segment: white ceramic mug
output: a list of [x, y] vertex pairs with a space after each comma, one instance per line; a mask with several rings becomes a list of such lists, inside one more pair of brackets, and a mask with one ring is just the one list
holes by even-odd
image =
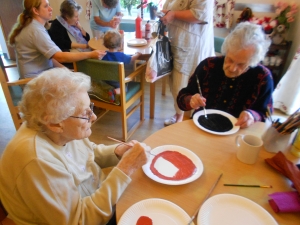
[[237, 158], [242, 162], [248, 164], [253, 164], [257, 161], [259, 153], [263, 144], [263, 141], [258, 137], [250, 134], [242, 135], [241, 134], [236, 136], [235, 141], [238, 148], [237, 153]]

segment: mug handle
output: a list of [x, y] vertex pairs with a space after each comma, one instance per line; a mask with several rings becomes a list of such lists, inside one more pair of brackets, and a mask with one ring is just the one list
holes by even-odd
[[235, 141], [236, 145], [239, 147], [240, 147], [239, 140], [239, 139], [244, 137], [245, 136], [240, 134], [236, 136]]

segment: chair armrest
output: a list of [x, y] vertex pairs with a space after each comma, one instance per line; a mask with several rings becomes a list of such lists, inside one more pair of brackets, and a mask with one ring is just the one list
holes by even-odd
[[125, 78], [125, 83], [127, 83], [134, 80], [135, 77], [141, 75], [142, 72], [143, 74], [143, 70], [145, 72], [146, 67], [146, 63], [145, 63], [141, 65], [136, 69], [136, 70], [126, 77]]
[[26, 79], [22, 79], [14, 81], [7, 82], [8, 87], [9, 86], [13, 86], [24, 85], [28, 83], [29, 81], [33, 79], [34, 78], [24, 78]]

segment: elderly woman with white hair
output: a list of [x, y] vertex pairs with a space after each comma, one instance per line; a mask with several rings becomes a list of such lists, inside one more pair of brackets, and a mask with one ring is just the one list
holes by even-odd
[[[256, 121], [264, 121], [265, 119], [268, 105], [272, 109], [273, 78], [269, 70], [259, 63], [263, 60], [267, 52], [271, 42], [269, 38], [264, 33], [260, 25], [252, 24], [248, 22], [244, 22], [239, 24], [226, 38], [222, 46], [222, 52], [224, 56], [207, 58], [200, 63], [191, 77], [187, 86], [180, 91], [177, 98], [177, 103], [180, 109], [187, 111], [193, 109], [198, 112], [203, 106], [207, 109], [216, 109], [224, 111], [238, 118], [236, 125], [242, 128], [248, 127]], [[199, 80], [203, 97], [199, 93], [197, 79]]]
[[[116, 224], [111, 222], [116, 203], [131, 180], [130, 176], [138, 169], [147, 162], [146, 150], [150, 150], [148, 146], [134, 141], [128, 142], [132, 147], [123, 144], [107, 146], [93, 143], [87, 138], [91, 135], [91, 124], [96, 118], [87, 92], [91, 84], [90, 77], [81, 73], [75, 73], [63, 68], [58, 68], [46, 71], [28, 83], [24, 91], [23, 97], [19, 105], [24, 122], [4, 151], [0, 163], [0, 198], [11, 219], [17, 224]], [[103, 173], [102, 168], [115, 166], [107, 176]]]

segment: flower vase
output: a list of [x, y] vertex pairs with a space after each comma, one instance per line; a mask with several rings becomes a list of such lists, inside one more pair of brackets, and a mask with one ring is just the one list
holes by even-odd
[[149, 12], [150, 10], [150, 18], [151, 20], [155, 20], [156, 18], [157, 6], [151, 5], [150, 8]]
[[273, 32], [270, 34], [270, 38], [271, 38], [273, 44], [279, 45], [286, 44], [286, 35], [287, 31], [286, 27], [282, 24], [278, 25], [278, 26], [274, 28]]
[[133, 16], [131, 14], [132, 5], [127, 5], [127, 9], [128, 13], [129, 16]]

